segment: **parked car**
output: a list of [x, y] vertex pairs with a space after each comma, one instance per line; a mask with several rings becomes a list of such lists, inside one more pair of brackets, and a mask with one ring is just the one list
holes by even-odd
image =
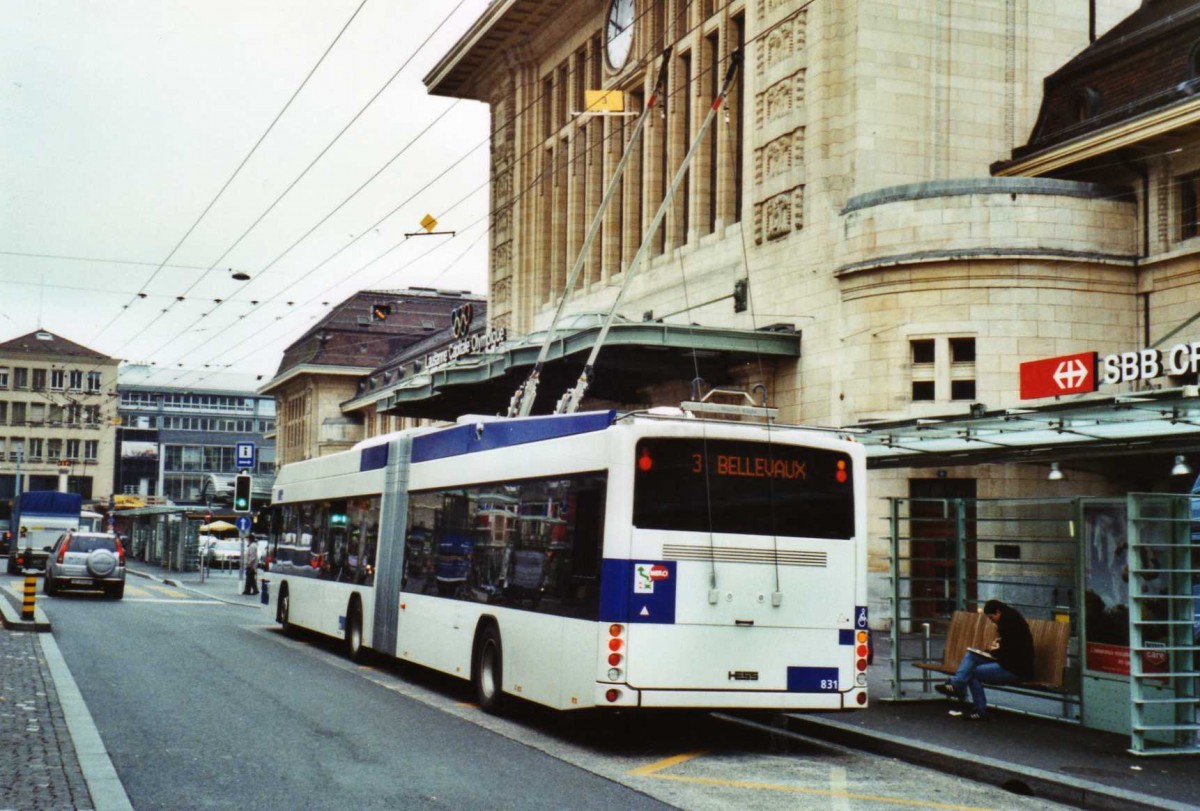
[[46, 594], [53, 595], [62, 589], [69, 588], [103, 589], [108, 598], [119, 599], [123, 597], [126, 576], [125, 553], [119, 537], [111, 533], [89, 532], [70, 532], [62, 535], [54, 545], [44, 548], [48, 554], [43, 588]]
[[209, 567], [230, 568], [241, 568], [242, 542], [238, 540], [216, 540], [208, 545], [206, 560]]

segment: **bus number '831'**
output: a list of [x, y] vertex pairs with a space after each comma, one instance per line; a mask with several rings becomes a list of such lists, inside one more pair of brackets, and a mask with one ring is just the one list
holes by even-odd
[[834, 691], [838, 690], [838, 679], [822, 679], [819, 683], [819, 689], [824, 690]]

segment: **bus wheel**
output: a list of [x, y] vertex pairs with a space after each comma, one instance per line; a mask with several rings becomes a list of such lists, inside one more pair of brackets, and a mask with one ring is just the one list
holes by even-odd
[[493, 625], [487, 625], [481, 630], [476, 643], [474, 682], [478, 704], [486, 713], [499, 714], [503, 704], [502, 673], [503, 656], [499, 630]]
[[363, 645], [362, 616], [361, 605], [354, 599], [348, 609], [345, 636], [345, 647], [347, 658], [356, 663], [363, 661]]
[[294, 628], [289, 621], [290, 599], [289, 591], [285, 584], [280, 591], [277, 608], [277, 621], [281, 624], [283, 633], [287, 636], [292, 636], [294, 632]]

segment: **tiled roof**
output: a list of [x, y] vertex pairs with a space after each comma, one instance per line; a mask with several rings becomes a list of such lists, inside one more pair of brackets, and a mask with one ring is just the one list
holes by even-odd
[[108, 356], [64, 338], [46, 330], [36, 330], [25, 335], [0, 343], [0, 356], [17, 356], [24, 354], [75, 358], [91, 360], [116, 360]]

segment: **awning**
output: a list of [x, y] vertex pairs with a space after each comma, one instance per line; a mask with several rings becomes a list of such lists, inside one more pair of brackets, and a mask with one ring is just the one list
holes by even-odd
[[1177, 454], [1195, 454], [1192, 464], [1200, 463], [1200, 389], [1192, 385], [1184, 388], [1089, 398], [1038, 406], [1009, 408], [995, 411], [977, 410], [970, 415], [870, 423], [856, 427], [867, 429], [856, 438], [867, 446], [869, 467], [880, 468], [968, 465], [1002, 462], [1032, 462], [1071, 461], [1074, 468], [1110, 472], [1115, 468], [1135, 479], [1143, 468], [1151, 479], [1162, 472], [1164, 461]]
[[[643, 402], [645, 387], [672, 381], [689, 383], [698, 377], [711, 386], [731, 383], [740, 367], [750, 366], [756, 378], [760, 363], [799, 357], [801, 334], [790, 327], [752, 331], [647, 322], [613, 324], [599, 355], [588, 397], [622, 404]], [[452, 420], [465, 413], [492, 414], [505, 412], [513, 395], [535, 365], [545, 334], [533, 334], [507, 344], [497, 352], [466, 356], [436, 370], [415, 374], [393, 385], [379, 402], [380, 411], [412, 416]], [[556, 335], [541, 374], [534, 413], [548, 413], [562, 394], [576, 382], [601, 326], [597, 324]]]

